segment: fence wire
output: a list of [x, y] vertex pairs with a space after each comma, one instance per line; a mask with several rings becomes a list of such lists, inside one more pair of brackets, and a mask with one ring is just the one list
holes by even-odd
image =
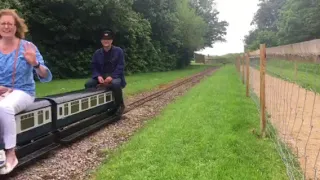
[[[279, 58], [268, 56], [266, 62], [265, 87], [265, 99], [267, 118], [267, 134], [273, 141], [278, 152], [286, 166], [287, 172], [289, 179], [320, 179], [320, 117], [320, 64], [314, 63], [307, 63], [302, 60], [298, 61], [283, 57]], [[260, 111], [260, 57], [250, 57], [249, 70], [249, 75], [246, 66], [246, 62], [241, 59], [236, 61], [236, 67], [244, 83], [246, 84], [247, 76], [249, 76], [249, 82], [250, 96], [255, 102]]]

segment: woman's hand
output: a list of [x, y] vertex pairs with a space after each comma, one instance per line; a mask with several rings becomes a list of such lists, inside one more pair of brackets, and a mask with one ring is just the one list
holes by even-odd
[[36, 50], [34, 46], [29, 42], [27, 43], [25, 43], [24, 46], [25, 49], [24, 56], [28, 63], [33, 66], [36, 66], [38, 63], [36, 59]]
[[[36, 48], [32, 43], [28, 42], [24, 44], [24, 50], [25, 48], [24, 56], [27, 62], [34, 67], [34, 66], [38, 65], [38, 62], [36, 58]], [[48, 73], [47, 69], [40, 65], [39, 68], [36, 68], [36, 73], [42, 78], [43, 78], [47, 77]]]
[[0, 86], [0, 95], [4, 94], [5, 93], [9, 90], [9, 88], [2, 86]]

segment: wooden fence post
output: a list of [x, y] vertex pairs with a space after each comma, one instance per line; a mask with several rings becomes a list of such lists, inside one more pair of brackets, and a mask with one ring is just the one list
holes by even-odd
[[266, 45], [264, 44], [260, 44], [260, 99], [261, 117], [260, 115], [261, 123], [261, 136], [264, 137], [265, 137], [266, 125], [265, 106], [265, 78], [266, 54]]
[[250, 89], [249, 76], [250, 76], [249, 67], [250, 62], [249, 55], [247, 52], [245, 58], [246, 56], [246, 73], [247, 71], [246, 76], [246, 96], [249, 97], [249, 87]]
[[238, 67], [238, 72], [240, 73], [241, 72], [240, 69], [240, 64], [241, 64], [239, 56], [237, 58], [238, 65], [237, 69]]
[[243, 76], [242, 81], [244, 85], [245, 83], [245, 57], [243, 56], [242, 55], [241, 59], [243, 63], [242, 64], [242, 78]]
[[239, 57], [236, 57], [236, 62], [235, 60], [236, 68], [236, 69], [239, 73]]
[[293, 80], [297, 80], [297, 60], [294, 60], [294, 67], [295, 75], [295, 79]]

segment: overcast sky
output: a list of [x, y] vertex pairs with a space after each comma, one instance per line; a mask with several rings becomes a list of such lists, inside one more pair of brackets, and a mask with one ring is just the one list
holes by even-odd
[[200, 51], [201, 54], [220, 55], [231, 53], [243, 52], [244, 45], [242, 40], [252, 27], [250, 24], [254, 15], [257, 10], [257, 5], [260, 0], [216, 0], [217, 8], [220, 13], [218, 18], [221, 20], [226, 20], [229, 24], [227, 31], [227, 35], [225, 36], [227, 41], [224, 43], [219, 43], [215, 44], [213, 48], [207, 48]]

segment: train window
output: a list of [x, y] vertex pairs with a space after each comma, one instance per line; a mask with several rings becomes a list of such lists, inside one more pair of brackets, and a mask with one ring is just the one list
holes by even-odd
[[42, 125], [44, 120], [43, 115], [43, 111], [41, 110], [42, 111], [38, 111], [38, 122], [39, 126], [41, 123]]
[[34, 126], [34, 114], [32, 113], [31, 113], [21, 116], [21, 121], [20, 123], [21, 127], [21, 131], [25, 130]]
[[67, 116], [68, 114], [68, 103], [64, 104], [64, 115]]
[[82, 99], [81, 103], [82, 101], [82, 110], [88, 109], [89, 105], [89, 102], [87, 97], [86, 99]]
[[45, 119], [48, 120], [49, 120], [49, 110], [46, 110], [45, 115]]
[[106, 102], [112, 101], [111, 100], [111, 95], [110, 94], [106, 94]]
[[75, 113], [79, 111], [79, 101], [78, 100], [76, 101], [71, 102], [71, 113]]
[[62, 116], [63, 115], [63, 111], [62, 107], [59, 107], [59, 115]]
[[90, 98], [91, 102], [91, 107], [98, 105], [97, 104], [97, 97], [95, 96]]
[[103, 104], [104, 102], [104, 94], [100, 94], [99, 97], [99, 104]]

